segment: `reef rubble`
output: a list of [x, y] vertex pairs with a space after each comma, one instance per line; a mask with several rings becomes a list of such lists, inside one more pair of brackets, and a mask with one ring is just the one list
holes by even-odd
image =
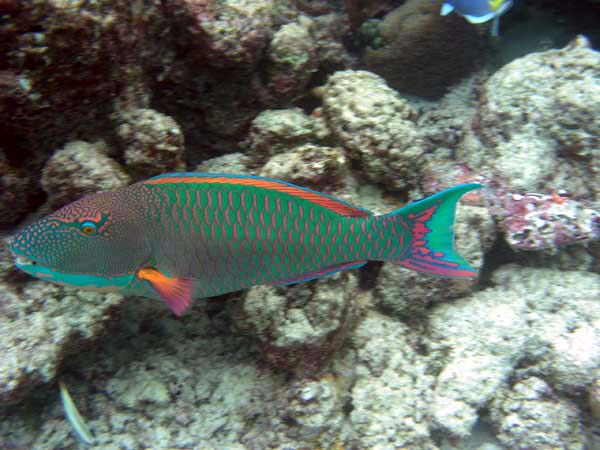
[[[0, 133], [0, 213], [0, 448], [66, 450], [79, 448], [58, 401], [56, 381], [64, 381], [92, 431], [97, 449], [181, 448], [222, 449], [461, 449], [600, 448], [600, 126], [600, 55], [582, 35], [563, 48], [530, 53], [500, 67], [473, 64], [491, 44], [461, 17], [440, 18], [432, 3], [394, 2], [291, 2], [280, 0], [202, 0], [69, 2], [38, 0], [31, 2], [0, 2], [0, 115]], [[390, 264], [370, 263], [362, 269], [292, 286], [256, 286], [246, 291], [196, 302], [190, 312], [177, 319], [159, 302], [109, 293], [79, 291], [32, 279], [15, 269], [6, 244], [18, 226], [86, 194], [115, 189], [163, 172], [193, 171], [268, 176], [316, 189], [381, 214], [459, 183], [482, 183], [486, 188], [464, 196], [458, 209], [455, 230], [457, 251], [481, 273], [473, 281], [450, 280], [424, 276]], [[361, 49], [359, 20], [376, 20], [381, 47]], [[433, 62], [444, 49], [463, 49], [454, 73], [443, 73]], [[455, 30], [465, 39], [433, 48]]]

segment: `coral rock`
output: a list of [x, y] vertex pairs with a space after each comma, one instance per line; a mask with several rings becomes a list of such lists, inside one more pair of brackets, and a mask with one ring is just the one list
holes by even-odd
[[310, 79], [317, 66], [315, 43], [307, 27], [303, 26], [302, 22], [285, 24], [273, 36], [267, 56], [269, 60], [269, 80], [270, 88], [275, 96], [281, 101], [282, 96], [288, 98], [302, 91]]
[[340, 345], [357, 317], [357, 279], [353, 273], [345, 272], [317, 281], [313, 284], [302, 284], [287, 289], [268, 286], [257, 286], [250, 289], [243, 302], [234, 305], [236, 327], [245, 335], [251, 335], [255, 337], [259, 348], [269, 362], [298, 374], [314, 374], [324, 368]]
[[[542, 375], [552, 390], [571, 395], [574, 391], [588, 387], [594, 380], [595, 370], [600, 364], [600, 307], [597, 301], [600, 296], [600, 279], [598, 275], [582, 272], [565, 272], [508, 265], [497, 270], [491, 279], [494, 286], [452, 303], [437, 305], [431, 310], [429, 348], [433, 363], [432, 369], [439, 368], [432, 406], [435, 426], [457, 436], [468, 436], [479, 415], [479, 410], [501, 394], [507, 381], [534, 373]], [[511, 411], [504, 411], [496, 423], [511, 421]], [[525, 446], [509, 445], [510, 448], [529, 448]]]
[[529, 361], [528, 368], [542, 370], [546, 380], [556, 390], [569, 394], [580, 388], [587, 387], [593, 382], [596, 368], [600, 367], [600, 305], [597, 300], [600, 296], [600, 275], [591, 273], [571, 271], [558, 271], [547, 269], [527, 269], [512, 265], [497, 270], [493, 277], [493, 282], [501, 286], [510, 287], [512, 297], [519, 296], [525, 300], [529, 307], [528, 319], [531, 331], [522, 331], [528, 335], [527, 356]]
[[577, 198], [597, 200], [600, 195], [600, 184], [596, 183], [600, 175], [600, 126], [596, 118], [600, 116], [600, 91], [597, 86], [600, 75], [600, 54], [589, 47], [584, 38], [579, 38], [563, 49], [530, 54], [508, 64], [499, 70], [485, 83], [478, 113], [472, 120], [469, 132], [457, 154], [458, 159], [468, 164], [472, 169], [489, 177], [499, 178], [513, 193], [565, 191]]
[[329, 132], [324, 121], [320, 118], [306, 115], [298, 108], [282, 110], [268, 110], [260, 113], [253, 121], [246, 140], [243, 144], [247, 149], [247, 154], [252, 165], [257, 166], [262, 164], [271, 156], [288, 151], [299, 145], [312, 143], [317, 144], [327, 139]]
[[190, 23], [188, 30], [193, 37], [192, 41], [196, 47], [196, 51], [212, 66], [217, 68], [236, 67], [251, 67], [255, 65], [268, 41], [271, 26], [270, 11], [273, 3], [269, 0], [228, 0], [221, 2], [215, 2], [204, 0], [182, 0], [171, 6], [185, 12], [188, 16]]
[[372, 181], [383, 184], [389, 188], [396, 189], [406, 188], [418, 180], [421, 161], [425, 148], [415, 124], [416, 112], [393, 90], [377, 75], [364, 71], [341, 71], [331, 76], [323, 89], [323, 115], [333, 133], [349, 152], [349, 156], [359, 162], [364, 173]]
[[55, 208], [75, 200], [85, 195], [97, 192], [114, 190], [130, 184], [130, 179], [119, 164], [107, 155], [109, 151], [104, 143], [98, 142], [93, 144], [82, 141], [74, 141], [65, 145], [63, 149], [57, 150], [46, 163], [42, 173], [41, 185], [48, 196], [47, 208]]
[[492, 403], [490, 408], [492, 421], [498, 430], [497, 438], [508, 448], [515, 449], [545, 448], [583, 449], [587, 448], [577, 408], [571, 402], [555, 395], [550, 387], [541, 378], [532, 377], [520, 381], [500, 394]]
[[[433, 102], [419, 117], [417, 123], [424, 139], [428, 142], [431, 149], [438, 149], [442, 148], [454, 150], [464, 138], [466, 125], [474, 114], [478, 103], [477, 91], [485, 77], [489, 75], [484, 70], [475, 74], [454, 87], [441, 99], [437, 102]], [[445, 161], [453, 158], [446, 156]]]
[[56, 375], [59, 365], [65, 357], [86, 345], [85, 341], [90, 340], [101, 333], [110, 317], [110, 313], [122, 300], [121, 295], [90, 292], [80, 292], [39, 281], [27, 283], [20, 294], [15, 293], [5, 284], [0, 285], [0, 351], [2, 355], [0, 362], [0, 404], [13, 403], [23, 399], [38, 385], [52, 381]]
[[14, 224], [27, 212], [29, 196], [35, 192], [31, 178], [21, 171], [15, 169], [4, 159], [0, 150], [0, 227]]
[[292, 424], [285, 433], [291, 437], [309, 440], [317, 438], [322, 442], [327, 437], [332, 441], [338, 436], [343, 423], [343, 415], [342, 411], [343, 405], [342, 397], [333, 377], [325, 376], [316, 380], [304, 379], [291, 384], [287, 387], [286, 396], [282, 398], [281, 410]]
[[[525, 315], [526, 307], [524, 299], [508, 294], [504, 291], [485, 290], [453, 303], [442, 304], [434, 308], [430, 316], [431, 339], [431, 347], [441, 359], [436, 364], [443, 364], [438, 376], [432, 405], [435, 425], [456, 436], [467, 437], [478, 418], [478, 410], [490, 400], [496, 391], [508, 378], [522, 355], [526, 337], [523, 331], [527, 327]], [[499, 294], [503, 296], [503, 301], [499, 301]]]
[[[61, 142], [79, 138], [83, 130], [94, 134], [109, 122], [107, 114], [112, 108], [119, 92], [123, 92], [133, 81], [129, 74], [137, 71], [127, 71], [128, 64], [134, 61], [139, 64], [140, 48], [136, 46], [140, 39], [139, 28], [133, 22], [131, 2], [81, 2], [41, 0], [28, 2], [19, 2], [3, 16], [3, 25], [0, 35], [1, 47], [7, 51], [2, 53], [2, 68], [8, 68], [0, 74], [0, 111], [9, 108], [12, 120], [1, 120], [0, 133], [18, 145], [21, 155], [27, 155], [27, 163], [41, 164], [45, 156]], [[145, 12], [149, 17], [159, 8], [145, 4]]]
[[123, 122], [118, 128], [118, 134], [125, 147], [125, 163], [135, 173], [138, 178], [147, 178], [160, 173], [185, 170], [185, 151], [183, 134], [175, 120], [170, 117], [151, 109], [138, 109], [124, 112], [121, 117]]
[[494, 198], [494, 209], [508, 244], [516, 250], [545, 250], [551, 253], [556, 252], [559, 247], [579, 242], [584, 242], [594, 239], [600, 239], [600, 211], [584, 207], [581, 203], [560, 194], [545, 195], [530, 193], [522, 194], [513, 194], [507, 193]]
[[250, 170], [247, 166], [248, 161], [246, 155], [240, 152], [237, 152], [224, 155], [206, 160], [196, 167], [194, 171], [202, 173], [224, 173], [246, 175], [250, 173]]
[[316, 189], [321, 188], [331, 189], [337, 185], [341, 185], [343, 176], [349, 169], [349, 163], [343, 149], [318, 146], [308, 144], [298, 147], [291, 151], [276, 155], [269, 159], [260, 171], [260, 175], [273, 178], [280, 179], [300, 185]]
[[597, 421], [600, 421], [600, 370], [595, 370], [595, 377], [592, 383], [588, 389], [588, 403], [592, 417]]
[[352, 341], [352, 346], [356, 349], [357, 357], [355, 372], [357, 379], [351, 390], [352, 409], [349, 419], [359, 444], [355, 448], [374, 449], [408, 448], [433, 450], [437, 448], [431, 440], [429, 424], [432, 395], [433, 377], [428, 373], [426, 361], [416, 350], [416, 339], [407, 326], [401, 323], [371, 312], [358, 327]]
[[344, 40], [351, 32], [348, 21], [345, 15], [339, 14], [327, 14], [312, 18], [312, 22], [311, 33], [316, 43], [316, 49], [320, 72], [324, 74], [328, 74], [340, 70], [346, 70], [357, 66], [356, 56], [349, 52], [344, 44]]

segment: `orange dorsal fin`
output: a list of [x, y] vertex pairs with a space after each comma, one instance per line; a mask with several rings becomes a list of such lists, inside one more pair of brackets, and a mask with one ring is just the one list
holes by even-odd
[[187, 278], [176, 278], [167, 276], [155, 268], [143, 268], [138, 271], [137, 277], [141, 280], [147, 281], [174, 313], [175, 315], [180, 316], [190, 307], [193, 298], [194, 286], [194, 280]]
[[314, 203], [344, 216], [359, 217], [366, 217], [373, 214], [366, 210], [347, 203], [326, 194], [321, 193], [308, 188], [295, 185], [284, 181], [261, 177], [241, 175], [217, 174], [189, 173], [172, 173], [157, 176], [142, 183], [149, 185], [174, 184], [219, 184], [240, 185], [271, 190], [295, 196]]

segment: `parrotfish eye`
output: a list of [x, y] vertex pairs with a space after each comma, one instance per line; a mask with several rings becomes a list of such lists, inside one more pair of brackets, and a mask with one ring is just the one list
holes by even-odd
[[96, 233], [97, 229], [97, 225], [93, 222], [89, 221], [86, 221], [81, 224], [80, 230], [87, 236], [90, 236]]

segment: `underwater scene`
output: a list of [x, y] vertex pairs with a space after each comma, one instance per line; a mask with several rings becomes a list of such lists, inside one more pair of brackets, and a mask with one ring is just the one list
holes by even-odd
[[0, 450], [600, 450], [600, 0], [0, 0]]

